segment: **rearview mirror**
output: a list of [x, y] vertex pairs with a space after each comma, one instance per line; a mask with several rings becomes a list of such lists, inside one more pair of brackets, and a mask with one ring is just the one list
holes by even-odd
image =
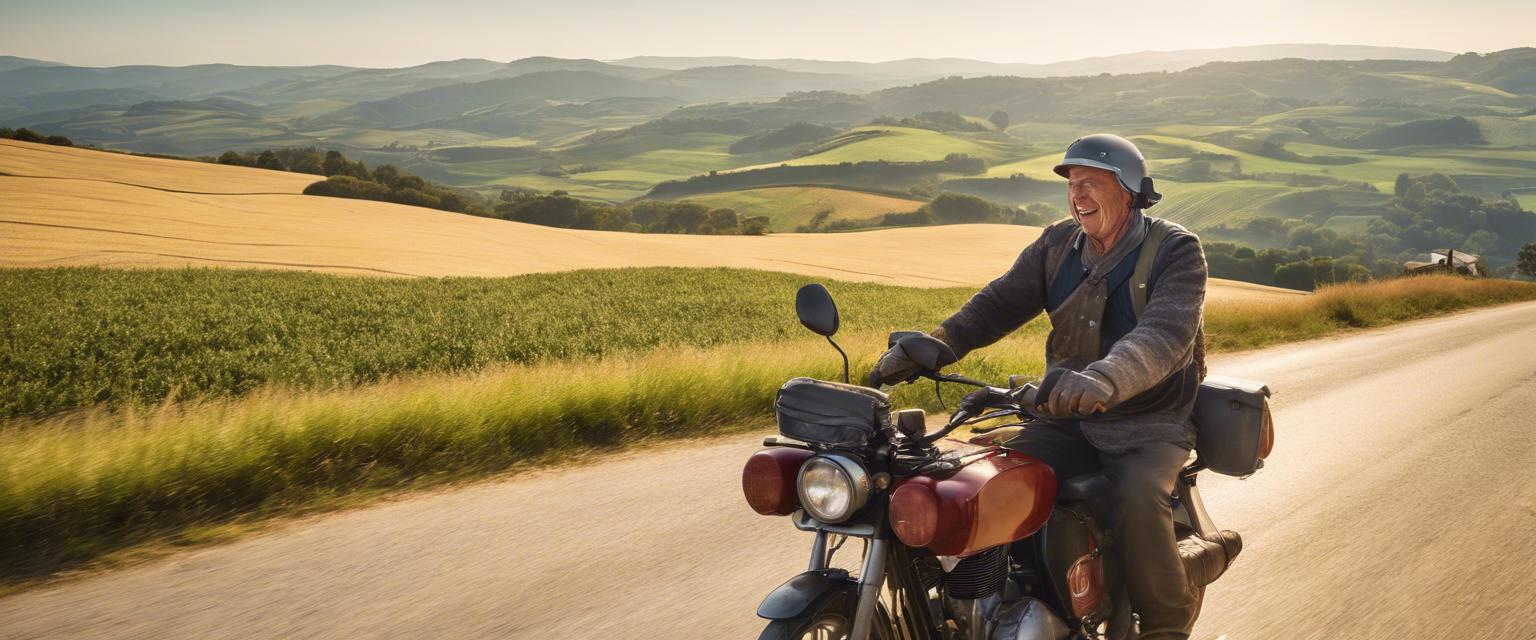
[[803, 326], [816, 333], [828, 337], [834, 335], [839, 327], [839, 316], [835, 305], [827, 289], [822, 284], [813, 283], [804, 286], [797, 292], [795, 306], [798, 317]]

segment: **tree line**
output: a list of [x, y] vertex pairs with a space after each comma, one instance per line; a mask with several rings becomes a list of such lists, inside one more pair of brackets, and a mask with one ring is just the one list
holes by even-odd
[[20, 141], [61, 146], [74, 146], [73, 142], [67, 137], [60, 135], [43, 135], [26, 128], [13, 129], [9, 128], [0, 128], [0, 139], [11, 139]]
[[552, 227], [632, 232], [716, 235], [761, 235], [767, 232], [769, 220], [766, 216], [740, 217], [734, 209], [714, 208], [698, 203], [643, 200], [623, 205], [613, 205], [579, 199], [559, 190], [545, 193], [527, 189], [505, 189], [492, 214], [496, 218]]

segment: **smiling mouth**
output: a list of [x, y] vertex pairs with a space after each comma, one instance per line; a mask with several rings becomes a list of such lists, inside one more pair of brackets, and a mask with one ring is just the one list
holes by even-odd
[[1097, 213], [1099, 211], [1098, 207], [1093, 209], [1084, 210], [1079, 208], [1077, 211], [1078, 216], [1083, 217], [1089, 216]]

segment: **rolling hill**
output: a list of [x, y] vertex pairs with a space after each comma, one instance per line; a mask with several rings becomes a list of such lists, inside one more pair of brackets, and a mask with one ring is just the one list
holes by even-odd
[[[566, 230], [462, 215], [386, 203], [305, 196], [295, 192], [309, 176], [3, 141], [0, 145], [0, 174], [0, 204], [0, 265], [11, 267], [67, 266], [160, 267], [195, 266], [309, 270], [366, 275], [419, 276], [501, 276], [592, 268], [644, 266], [727, 266], [797, 273], [821, 277], [925, 287], [978, 286], [1004, 272], [1022, 246], [1038, 236], [1039, 228], [1008, 225], [968, 225], [899, 229], [843, 234], [789, 234], [762, 236], [690, 236]], [[1296, 293], [1242, 282], [1214, 281], [1212, 299], [1264, 299]]]
[[941, 77], [955, 75], [968, 76], [1013, 75], [1031, 77], [1063, 76], [1178, 71], [1214, 61], [1243, 61], [1294, 58], [1321, 60], [1357, 60], [1378, 59], [1446, 61], [1456, 54], [1438, 50], [1350, 45], [1306, 44], [1297, 43], [1164, 51], [1151, 51], [1047, 63], [1001, 63], [957, 58], [927, 59], [916, 58], [875, 63], [784, 58], [778, 59], [759, 59], [735, 57], [684, 57], [640, 56], [611, 61], [616, 64], [673, 69], [686, 69], [700, 66], [743, 65], [764, 66], [788, 70], [844, 74], [858, 74], [908, 79]]

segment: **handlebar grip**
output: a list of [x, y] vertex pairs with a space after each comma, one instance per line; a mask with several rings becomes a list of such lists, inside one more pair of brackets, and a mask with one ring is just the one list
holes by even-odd
[[1012, 374], [1007, 377], [1007, 383], [1009, 388], [1017, 389], [1027, 384], [1035, 381], [1035, 377], [1021, 374]]
[[1037, 406], [1050, 398], [1054, 388], [1068, 369], [1059, 368], [1053, 368], [1046, 372], [1039, 386], [1039, 390], [1036, 394], [1037, 399], [1031, 406]]

